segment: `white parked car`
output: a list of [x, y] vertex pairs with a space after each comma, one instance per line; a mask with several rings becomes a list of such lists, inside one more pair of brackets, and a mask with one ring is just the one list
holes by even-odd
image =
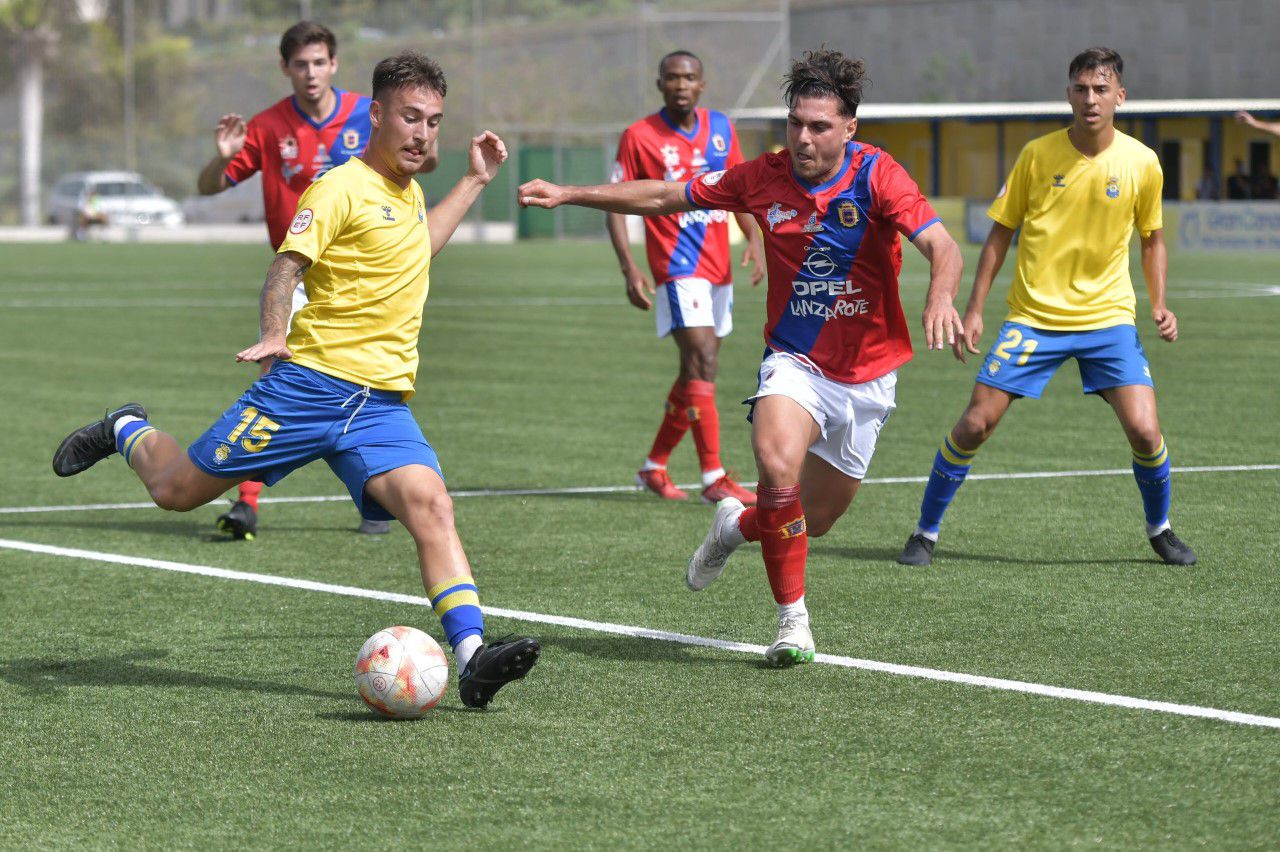
[[98, 210], [112, 226], [180, 226], [186, 221], [179, 205], [136, 173], [119, 171], [93, 171], [67, 174], [57, 181], [50, 194], [48, 209], [49, 224], [74, 226], [82, 209], [93, 197]]

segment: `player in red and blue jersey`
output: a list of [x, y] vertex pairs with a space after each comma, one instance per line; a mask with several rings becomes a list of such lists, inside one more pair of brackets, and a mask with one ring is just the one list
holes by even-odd
[[682, 183], [643, 181], [595, 187], [561, 187], [536, 180], [519, 188], [521, 204], [549, 208], [567, 203], [645, 216], [708, 208], [750, 212], [764, 231], [769, 283], [765, 340], [768, 348], [760, 372], [760, 386], [752, 401], [753, 444], [759, 476], [758, 506], [748, 508], [733, 498], [720, 501], [708, 536], [691, 559], [686, 577], [689, 587], [700, 591], [719, 576], [732, 552], [747, 541], [759, 541], [779, 617], [778, 633], [765, 654], [776, 666], [811, 661], [815, 652], [803, 593], [808, 536], [823, 536], [848, 508], [867, 470], [879, 433], [895, 405], [896, 369], [911, 358], [912, 348], [898, 290], [902, 237], [907, 237], [930, 263], [930, 284], [923, 316], [927, 348], [941, 350], [964, 333], [953, 303], [962, 269], [960, 250], [906, 171], [886, 151], [855, 141], [864, 63], [822, 48], [793, 63], [785, 82], [788, 113], [787, 150]]
[[[205, 195], [217, 194], [261, 172], [265, 215], [271, 247], [277, 250], [286, 236], [301, 194], [330, 169], [362, 154], [370, 136], [369, 97], [333, 88], [331, 81], [338, 68], [336, 36], [325, 26], [304, 20], [286, 30], [279, 45], [281, 71], [290, 80], [294, 93], [254, 116], [246, 125], [240, 114], [223, 115], [215, 131], [216, 154], [203, 168], [198, 179], [198, 190]], [[250, 481], [240, 484], [237, 498], [229, 511], [218, 518], [218, 527], [239, 539], [256, 536], [260, 482]], [[387, 533], [387, 522], [362, 520], [360, 532]], [[421, 171], [430, 172], [438, 159], [434, 142]], [[294, 312], [307, 302], [301, 283], [294, 292]], [[260, 365], [264, 375], [271, 364]]]
[[[666, 469], [669, 457], [686, 432], [692, 431], [702, 474], [702, 499], [712, 503], [731, 496], [753, 505], [756, 496], [733, 481], [720, 462], [719, 421], [714, 394], [720, 341], [732, 331], [733, 287], [729, 246], [728, 213], [720, 210], [700, 210], [644, 218], [650, 281], [632, 259], [624, 215], [607, 213], [607, 225], [632, 304], [645, 311], [655, 308], [658, 337], [672, 336], [680, 356], [679, 373], [668, 394], [665, 414], [650, 451], [637, 475], [637, 483], [665, 499], [687, 499], [687, 494], [673, 483]], [[705, 86], [702, 63], [693, 53], [680, 49], [661, 58], [657, 85], [665, 104], [661, 110], [629, 126], [621, 135], [612, 181], [646, 179], [685, 181], [704, 173], [722, 170], [743, 162], [736, 135], [727, 115], [696, 106]], [[738, 222], [748, 240], [742, 265], [752, 264], [753, 285], [763, 278], [759, 231], [748, 214], [738, 213]]]

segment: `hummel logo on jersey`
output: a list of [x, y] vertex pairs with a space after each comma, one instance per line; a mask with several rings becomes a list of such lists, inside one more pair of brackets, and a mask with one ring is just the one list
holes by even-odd
[[772, 233], [777, 225], [793, 219], [798, 215], [798, 211], [794, 209], [783, 210], [780, 202], [774, 202], [772, 206], [766, 211], [766, 220]]
[[392, 207], [388, 205], [382, 205], [381, 209], [383, 213], [383, 217], [384, 221], [392, 222], [396, 221], [392, 214]]
[[818, 219], [817, 211], [814, 211], [801, 229], [803, 233], [816, 233], [824, 231], [824, 227]]
[[1053, 182], [1051, 186], [1055, 188], [1062, 188], [1066, 186], [1063, 182], [1065, 175], [1063, 174], [1055, 174], [1053, 177]]

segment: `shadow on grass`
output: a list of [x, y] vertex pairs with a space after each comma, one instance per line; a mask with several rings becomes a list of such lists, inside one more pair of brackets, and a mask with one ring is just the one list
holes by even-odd
[[0, 679], [33, 692], [48, 694], [72, 687], [135, 687], [189, 689], [207, 689], [281, 695], [292, 695], [351, 701], [354, 692], [331, 692], [257, 679], [231, 677], [165, 668], [152, 663], [168, 656], [168, 651], [142, 650], [120, 655], [93, 657], [81, 659], [59, 659], [53, 656], [11, 659], [0, 662]]
[[1111, 558], [1039, 559], [1016, 556], [990, 554], [951, 550], [939, 551], [932, 566], [923, 568], [898, 565], [896, 561], [902, 550], [889, 548], [815, 546], [810, 543], [810, 554], [885, 564], [890, 567], [911, 571], [945, 569], [950, 562], [1003, 564], [1023, 566], [1126, 565], [1148, 567], [1165, 567], [1158, 558], [1125, 557]]
[[[676, 662], [684, 664], [712, 666], [755, 664], [755, 660], [736, 652], [712, 648], [704, 648], [668, 641], [635, 637], [613, 636], [554, 636], [539, 637], [545, 655], [559, 650], [604, 660], [623, 662]], [[710, 656], [706, 651], [719, 652]]]

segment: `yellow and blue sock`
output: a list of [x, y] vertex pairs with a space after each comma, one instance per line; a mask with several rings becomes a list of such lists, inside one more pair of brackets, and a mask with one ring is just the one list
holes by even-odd
[[922, 501], [918, 532], [936, 540], [943, 516], [958, 489], [966, 477], [977, 451], [963, 450], [948, 433], [938, 450]]
[[131, 464], [131, 455], [145, 437], [157, 431], [148, 421], [133, 417], [124, 417], [116, 426], [115, 442], [117, 451], [121, 454], [127, 464]]
[[1171, 465], [1168, 451], [1162, 436], [1159, 447], [1152, 455], [1133, 452], [1133, 473], [1142, 498], [1148, 531], [1148, 536], [1158, 534], [1168, 526], [1168, 517], [1171, 501]]
[[483, 634], [483, 616], [479, 603], [477, 587], [470, 577], [456, 577], [428, 588], [428, 596], [445, 632], [446, 637], [454, 651], [460, 671], [464, 669], [473, 651], [481, 643]]

